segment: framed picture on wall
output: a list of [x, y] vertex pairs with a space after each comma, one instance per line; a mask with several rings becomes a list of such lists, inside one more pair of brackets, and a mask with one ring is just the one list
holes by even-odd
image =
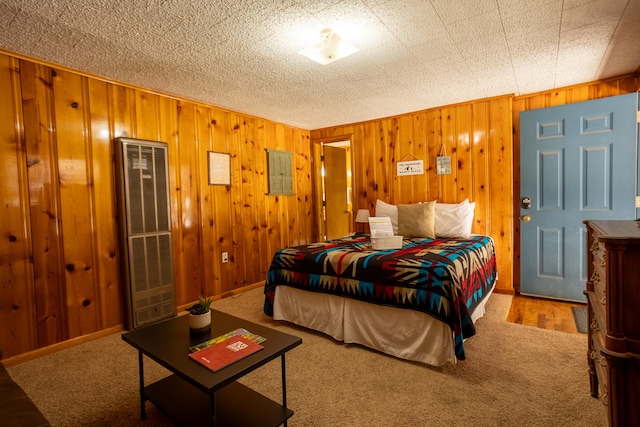
[[284, 151], [270, 149], [266, 149], [267, 157], [268, 181], [268, 195], [293, 195], [293, 160], [292, 153]]
[[437, 156], [436, 159], [436, 172], [438, 175], [443, 174], [451, 174], [451, 160], [450, 156]]
[[231, 185], [230, 162], [230, 154], [210, 151], [208, 153], [208, 181], [209, 185]]

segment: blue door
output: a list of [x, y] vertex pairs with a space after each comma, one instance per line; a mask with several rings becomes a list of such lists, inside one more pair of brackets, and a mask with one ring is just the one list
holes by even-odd
[[524, 112], [520, 116], [521, 131], [520, 176], [520, 245], [521, 263], [520, 290], [522, 294], [574, 301], [586, 301], [583, 291], [586, 286], [586, 235], [583, 219], [636, 219], [636, 196], [638, 93], [626, 95]]

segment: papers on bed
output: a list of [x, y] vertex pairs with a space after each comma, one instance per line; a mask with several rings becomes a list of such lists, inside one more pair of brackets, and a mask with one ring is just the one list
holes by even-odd
[[376, 250], [397, 249], [402, 248], [402, 236], [394, 236], [392, 225], [389, 217], [369, 217], [369, 221], [371, 236], [371, 242], [372, 248]]
[[371, 237], [392, 237], [394, 234], [390, 218], [385, 216], [386, 217], [368, 217], [370, 227]]

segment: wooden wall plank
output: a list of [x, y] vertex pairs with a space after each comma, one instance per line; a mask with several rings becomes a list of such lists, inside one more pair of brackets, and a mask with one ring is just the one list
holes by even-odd
[[[230, 279], [232, 272], [231, 266], [232, 246], [232, 236], [231, 231], [232, 227], [231, 206], [231, 186], [214, 186], [213, 191], [214, 225], [214, 257], [216, 261], [221, 260], [223, 252], [227, 253], [230, 261], [222, 265], [221, 261], [217, 270], [218, 274], [213, 279], [214, 283], [214, 287], [213, 295], [220, 295], [225, 291], [229, 290]], [[227, 114], [217, 109], [212, 109], [210, 114], [212, 129], [212, 144], [213, 151], [224, 153], [230, 153], [229, 142], [227, 132]], [[232, 168], [230, 172], [232, 180], [235, 173]]]
[[[428, 172], [430, 164], [430, 159], [428, 153], [427, 130], [427, 123], [426, 114], [424, 112], [411, 115], [412, 120], [411, 139], [413, 146], [413, 155], [423, 161], [423, 166], [425, 171], [425, 175], [413, 176], [411, 184], [414, 190], [414, 194], [412, 198], [412, 203], [422, 200], [427, 201], [434, 200], [429, 191], [430, 176]], [[401, 131], [403, 127], [401, 123], [400, 127]]]
[[241, 279], [241, 287], [258, 281], [257, 272], [252, 266], [259, 263], [260, 257], [260, 248], [258, 242], [257, 211], [257, 200], [254, 170], [256, 163], [265, 161], [267, 153], [256, 153], [255, 130], [253, 121], [241, 116], [239, 132], [241, 163], [241, 176], [242, 180], [239, 207], [242, 231], [244, 273]]
[[180, 150], [179, 125], [179, 114], [181, 107], [179, 101], [162, 98], [159, 108], [159, 113], [162, 119], [161, 123], [160, 136], [161, 141], [166, 142], [168, 147], [168, 167], [169, 189], [172, 235], [172, 247], [174, 278], [176, 285], [176, 301], [180, 304], [191, 300], [186, 287], [180, 285], [187, 276], [183, 256], [182, 258], [183, 239], [182, 216], [184, 208], [182, 193], [182, 170]]
[[37, 315], [38, 346], [44, 346], [68, 339], [70, 335], [67, 326], [67, 312], [62, 233], [60, 206], [59, 180], [57, 162], [57, 152], [53, 111], [53, 70], [48, 67], [27, 61], [21, 60], [20, 65], [25, 143], [25, 151], [27, 162], [27, 177], [29, 192], [29, 204], [32, 235], [33, 261], [35, 288], [35, 304]]
[[404, 203], [417, 203], [415, 187], [416, 176], [397, 176], [397, 163], [406, 160], [414, 160], [418, 157], [414, 151], [413, 119], [413, 115], [403, 115], [396, 119], [397, 124], [397, 128], [394, 132], [396, 136], [396, 160], [392, 166], [392, 174], [394, 178], [394, 182], [393, 194], [403, 194]]
[[311, 174], [310, 153], [311, 142], [308, 132], [298, 129], [294, 129], [295, 163], [296, 191], [297, 211], [299, 218], [299, 234], [297, 239], [299, 244], [307, 244], [312, 242], [312, 234], [311, 230], [315, 228], [313, 221], [313, 206]]
[[20, 65], [17, 59], [0, 54], [0, 92], [4, 94], [0, 99], [0, 162], [3, 166], [0, 170], [0, 219], [0, 300], [0, 344], [5, 354], [17, 354], [36, 349], [38, 344], [35, 299], [35, 287], [31, 262], [31, 237], [26, 154], [23, 144], [23, 132], [20, 77]]
[[386, 174], [385, 181], [390, 194], [395, 194], [394, 189], [396, 188], [397, 176], [397, 163], [399, 156], [399, 140], [398, 117], [392, 117], [384, 121], [385, 125], [386, 148], [385, 159], [387, 159], [388, 164], [386, 166]]
[[113, 327], [122, 323], [123, 315], [122, 296], [122, 289], [120, 285], [120, 260], [118, 242], [117, 212], [114, 176], [114, 151], [112, 142], [109, 136], [113, 133], [110, 127], [109, 84], [93, 79], [88, 79], [88, 88], [91, 128], [90, 138], [92, 142], [91, 157], [93, 176], [93, 184], [92, 189], [94, 201], [95, 233], [95, 241], [97, 256], [97, 275], [100, 291], [99, 303], [102, 315], [101, 324], [101, 329]]
[[380, 193], [379, 185], [377, 176], [378, 172], [376, 157], [381, 155], [376, 151], [376, 122], [371, 122], [364, 125], [355, 132], [356, 149], [359, 155], [355, 160], [355, 169], [354, 173], [357, 177], [361, 177], [358, 181], [358, 196], [356, 206], [362, 206], [358, 203], [369, 207], [371, 215], [375, 215], [375, 208], [377, 199], [382, 199], [389, 204], [393, 202]]
[[229, 113], [227, 116], [227, 126], [229, 142], [229, 150], [232, 162], [232, 186], [233, 190], [231, 195], [230, 214], [233, 223], [238, 225], [231, 228], [232, 266], [231, 280], [222, 291], [226, 292], [244, 285], [244, 271], [245, 265], [243, 239], [244, 226], [242, 223], [242, 208], [243, 204], [242, 195], [242, 182], [243, 178], [242, 169], [242, 141], [240, 136], [241, 118], [238, 114]]
[[470, 199], [475, 200], [473, 193], [474, 186], [473, 177], [473, 158], [471, 154], [471, 148], [470, 141], [472, 137], [473, 122], [472, 117], [472, 105], [468, 104], [456, 106], [456, 114], [457, 118], [456, 125], [456, 163], [451, 165], [457, 170], [456, 185], [456, 195], [454, 201], [460, 201], [466, 199]]
[[201, 173], [198, 158], [198, 143], [196, 128], [196, 104], [185, 102], [178, 102], [178, 134], [181, 142], [179, 146], [179, 154], [177, 160], [179, 169], [178, 173], [180, 177], [180, 203], [182, 207], [181, 215], [179, 219], [179, 226], [182, 232], [178, 252], [173, 254], [174, 259], [178, 258], [182, 267], [182, 277], [177, 277], [177, 282], [182, 284], [181, 302], [196, 301], [204, 292], [203, 262], [200, 241], [200, 207], [201, 209], [199, 190]]
[[433, 200], [437, 200], [443, 203], [442, 181], [440, 176], [436, 174], [436, 158], [440, 153], [442, 142], [441, 109], [434, 109], [426, 112], [426, 146], [428, 163], [425, 167], [425, 174], [428, 175], [428, 201]]
[[117, 85], [110, 85], [110, 117], [112, 121], [111, 126], [113, 130], [113, 138], [122, 137], [137, 138], [135, 127], [136, 120], [135, 97], [135, 90]]
[[474, 217], [474, 224], [472, 230], [475, 233], [480, 233], [488, 229], [488, 223], [491, 212], [491, 206], [489, 202], [489, 191], [490, 187], [488, 155], [489, 151], [488, 146], [489, 114], [488, 103], [473, 103], [473, 137], [471, 154], [473, 165], [473, 197], [468, 198], [476, 203]]
[[[456, 132], [457, 126], [457, 111], [455, 105], [441, 109], [441, 117], [442, 143], [445, 150], [443, 154], [450, 157], [451, 173], [447, 174], [442, 174], [437, 176], [441, 183], [439, 200], [445, 203], [453, 203], [458, 201], [457, 192], [457, 179], [458, 175], [457, 160], [458, 156], [457, 149], [457, 136]], [[440, 155], [441, 151], [437, 151], [436, 156]]]
[[490, 218], [487, 224], [487, 232], [493, 239], [496, 246], [498, 270], [500, 279], [496, 285], [497, 289], [512, 290], [513, 259], [512, 242], [513, 233], [512, 228], [514, 211], [512, 202], [513, 192], [513, 181], [512, 168], [513, 160], [511, 114], [511, 97], [507, 97], [489, 101], [490, 130], [488, 143], [489, 147], [489, 177], [490, 187], [489, 192]]
[[77, 74], [56, 69], [53, 81], [54, 99], [54, 111], [57, 147], [57, 166], [59, 173], [59, 198], [62, 233], [69, 237], [63, 240], [63, 260], [65, 268], [65, 282], [68, 329], [69, 338], [73, 338], [98, 331], [102, 328], [101, 319], [100, 290], [96, 274], [97, 260], [95, 239], [97, 232], [95, 227], [93, 191], [93, 173], [89, 121], [88, 88], [86, 79]]
[[[394, 200], [392, 177], [392, 164], [395, 165], [393, 157], [394, 154], [395, 142], [391, 140], [391, 136], [389, 130], [389, 118], [379, 121], [377, 128], [377, 137], [373, 144], [376, 155], [375, 161], [376, 181], [378, 192], [378, 198], [385, 200]], [[402, 200], [398, 200], [394, 203], [402, 203]]]
[[199, 170], [202, 171], [199, 182], [200, 204], [200, 222], [201, 240], [200, 238], [201, 247], [203, 276], [202, 291], [203, 295], [213, 295], [215, 291], [216, 285], [215, 279], [218, 275], [217, 270], [218, 260], [215, 248], [215, 225], [214, 186], [209, 184], [209, 176], [208, 172], [209, 162], [208, 155], [209, 151], [213, 151], [212, 128], [210, 115], [211, 109], [206, 107], [196, 106], [195, 114], [197, 139], [198, 143], [197, 147], [198, 151], [197, 154], [199, 166]]
[[255, 156], [253, 167], [253, 179], [256, 205], [255, 208], [255, 228], [257, 237], [257, 241], [259, 260], [256, 271], [256, 282], [262, 280], [266, 277], [269, 265], [274, 253], [270, 252], [267, 236], [268, 230], [267, 210], [268, 196], [266, 164], [267, 130], [272, 123], [264, 120], [256, 120], [254, 132]]
[[[299, 234], [299, 218], [297, 210], [297, 204], [295, 199], [295, 195], [285, 195], [280, 196], [283, 219], [283, 224], [285, 224], [287, 228], [287, 241], [292, 241], [294, 246], [299, 244], [298, 238]], [[293, 136], [294, 130], [291, 128], [287, 128], [282, 130], [284, 131], [284, 150], [291, 153], [295, 152], [295, 141]], [[294, 178], [293, 184], [295, 187], [296, 181]], [[294, 186], [294, 192], [297, 190]]]
[[160, 126], [159, 102], [160, 96], [139, 90], [136, 90], [133, 94], [134, 99], [133, 106], [135, 110], [135, 138], [155, 141], [159, 141]]

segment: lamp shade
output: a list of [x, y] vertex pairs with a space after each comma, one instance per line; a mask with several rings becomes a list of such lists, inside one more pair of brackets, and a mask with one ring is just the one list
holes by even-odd
[[369, 210], [365, 209], [359, 209], [356, 216], [355, 222], [358, 223], [367, 223], [370, 216]]

